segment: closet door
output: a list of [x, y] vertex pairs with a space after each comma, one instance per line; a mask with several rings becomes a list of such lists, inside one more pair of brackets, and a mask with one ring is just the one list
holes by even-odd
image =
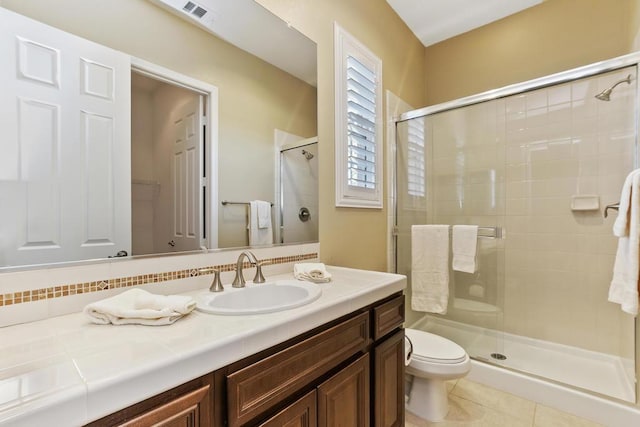
[[201, 148], [203, 137], [202, 117], [203, 103], [202, 96], [194, 96], [191, 100], [178, 108], [171, 119], [174, 129], [174, 138], [172, 146], [172, 154], [173, 158], [171, 175], [173, 200], [172, 225], [172, 239], [174, 243], [173, 250], [180, 251], [197, 250], [202, 246], [201, 217], [202, 194], [200, 180], [202, 176]]
[[3, 84], [0, 100], [0, 130], [2, 153], [0, 158], [0, 266], [43, 263], [105, 257], [122, 250], [130, 251], [130, 58], [126, 55], [6, 10], [0, 8], [0, 51], [4, 53], [0, 66], [0, 80]]

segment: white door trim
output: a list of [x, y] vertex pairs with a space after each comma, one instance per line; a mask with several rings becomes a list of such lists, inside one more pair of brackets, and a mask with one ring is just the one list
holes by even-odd
[[194, 91], [206, 97], [206, 116], [203, 121], [206, 125], [205, 148], [208, 158], [206, 163], [207, 191], [208, 198], [207, 203], [208, 220], [206, 226], [207, 248], [212, 249], [218, 247], [218, 179], [217, 175], [218, 167], [218, 88], [213, 85], [136, 57], [131, 57], [131, 70], [151, 78]]

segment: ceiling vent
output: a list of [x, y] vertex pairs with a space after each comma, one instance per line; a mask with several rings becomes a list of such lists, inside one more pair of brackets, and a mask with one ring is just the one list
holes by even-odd
[[205, 6], [197, 1], [187, 0], [150, 0], [153, 2], [174, 12], [178, 11], [184, 16], [207, 28], [210, 28], [214, 21], [215, 17], [215, 13], [209, 6]]
[[202, 6], [196, 3], [191, 1], [187, 1], [187, 3], [183, 6], [182, 10], [197, 19], [203, 19], [208, 12], [208, 10]]

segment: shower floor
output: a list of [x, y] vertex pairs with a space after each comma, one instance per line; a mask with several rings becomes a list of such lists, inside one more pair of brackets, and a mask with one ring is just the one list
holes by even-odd
[[[410, 327], [423, 330], [448, 338], [462, 346], [468, 353], [473, 358], [537, 376], [629, 402], [635, 402], [634, 368], [633, 361], [615, 356], [516, 335], [505, 333], [427, 315]], [[505, 360], [494, 359], [491, 355], [496, 353], [506, 356]]]

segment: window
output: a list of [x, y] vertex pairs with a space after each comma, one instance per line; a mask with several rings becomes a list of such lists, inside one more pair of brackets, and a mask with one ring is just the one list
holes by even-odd
[[424, 118], [416, 118], [408, 122], [407, 174], [407, 188], [409, 196], [421, 197], [425, 197], [425, 143], [424, 122]]
[[374, 54], [336, 23], [335, 28], [336, 115], [336, 206], [347, 207], [382, 208], [382, 63]]

